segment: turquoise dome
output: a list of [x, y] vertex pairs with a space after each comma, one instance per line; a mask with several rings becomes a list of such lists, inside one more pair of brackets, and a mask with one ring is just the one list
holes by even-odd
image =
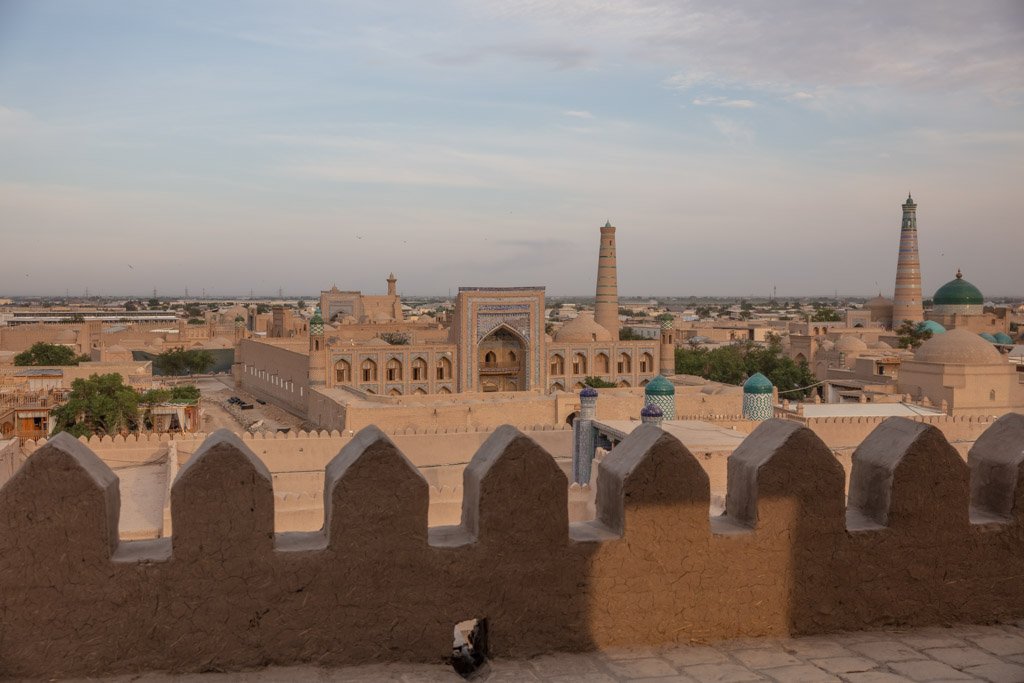
[[969, 282], [963, 279], [962, 273], [958, 269], [955, 279], [945, 284], [936, 291], [933, 300], [935, 306], [950, 306], [983, 305], [984, 299], [979, 289]]
[[771, 394], [774, 388], [770, 380], [759, 371], [747, 379], [743, 386], [743, 392], [746, 394]]
[[1003, 344], [1013, 344], [1013, 339], [1003, 332], [997, 332], [994, 336], [996, 343]]
[[662, 375], [658, 375], [645, 386], [645, 395], [650, 396], [674, 396], [675, 392], [675, 388], [673, 384]]
[[982, 338], [991, 343], [997, 343], [997, 339], [992, 335], [986, 332], [983, 332], [978, 335]]
[[922, 322], [916, 327], [918, 332], [930, 331], [934, 337], [934, 335], [944, 333], [946, 332], [946, 328], [937, 322], [930, 320], [926, 321]]

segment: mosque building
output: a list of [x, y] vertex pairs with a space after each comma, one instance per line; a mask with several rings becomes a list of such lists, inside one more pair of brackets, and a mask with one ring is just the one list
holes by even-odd
[[[242, 339], [235, 370], [245, 390], [272, 400], [301, 415], [307, 415], [311, 391], [326, 395], [339, 388], [352, 396], [427, 396], [471, 393], [530, 392], [544, 394], [583, 389], [586, 377], [596, 377], [618, 387], [642, 387], [658, 375], [662, 349], [658, 339], [619, 340], [615, 229], [610, 222], [601, 227], [595, 313], [585, 311], [549, 336], [545, 331], [545, 291], [543, 287], [460, 287], [448, 329], [429, 330], [402, 322], [402, 310], [393, 275], [388, 280], [388, 294], [380, 298], [333, 289], [322, 292], [319, 311], [310, 324], [308, 342], [299, 338]], [[373, 338], [357, 340], [346, 333], [350, 326], [375, 325], [386, 331]]]

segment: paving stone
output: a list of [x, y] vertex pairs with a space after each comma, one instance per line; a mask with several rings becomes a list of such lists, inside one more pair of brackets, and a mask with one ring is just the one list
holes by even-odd
[[1010, 634], [1004, 634], [1002, 635], [989, 635], [969, 637], [967, 638], [979, 647], [995, 655], [1002, 656], [1017, 654], [1024, 654], [1024, 637]]
[[841, 657], [818, 659], [813, 659], [809, 662], [824, 670], [834, 674], [863, 672], [870, 671], [878, 667], [877, 663], [864, 657]]
[[999, 663], [999, 660], [990, 654], [980, 649], [972, 647], [956, 647], [954, 648], [937, 648], [924, 650], [923, 653], [935, 659], [958, 669], [962, 669], [972, 666]]
[[853, 673], [841, 676], [843, 680], [849, 683], [913, 683], [912, 679], [888, 672], [867, 672], [863, 673]]
[[696, 680], [683, 674], [675, 674], [675, 675], [664, 677], [658, 677], [638, 679], [629, 679], [629, 683], [698, 683]]
[[785, 651], [798, 657], [804, 659], [846, 657], [853, 656], [852, 652], [842, 645], [832, 640], [814, 639], [797, 639], [783, 642], [782, 646]]
[[767, 638], [743, 638], [719, 642], [715, 644], [716, 649], [727, 651], [778, 647], [781, 641]]
[[602, 650], [599, 655], [607, 660], [635, 659], [660, 656], [658, 652], [651, 648], [612, 648], [614, 649]]
[[584, 654], [554, 654], [545, 655], [528, 660], [532, 670], [542, 678], [557, 676], [573, 676], [592, 672], [597, 673], [598, 669], [595, 658]]
[[880, 662], [896, 662], [922, 659], [923, 655], [903, 643], [892, 640], [881, 640], [869, 642], [849, 644], [848, 648], [870, 659]]
[[670, 676], [679, 673], [668, 661], [658, 658], [645, 658], [641, 659], [620, 660], [606, 663], [607, 668], [615, 675], [624, 679], [647, 678], [661, 676]]
[[922, 650], [936, 648], [961, 647], [969, 646], [969, 643], [962, 639], [946, 635], [918, 634], [908, 635], [899, 636], [899, 640], [905, 643], [909, 646], [918, 650]]
[[560, 675], [549, 677], [539, 677], [545, 683], [619, 683], [616, 679], [609, 674], [596, 672], [584, 673], [565, 675]]
[[1005, 662], [1001, 662], [996, 664], [989, 664], [966, 668], [964, 672], [993, 683], [1019, 683], [1024, 681], [1024, 666]]
[[727, 663], [731, 661], [727, 655], [713, 647], [703, 646], [690, 646], [682, 648], [664, 651], [659, 655], [678, 668], [700, 664], [717, 663]]
[[841, 683], [840, 679], [814, 666], [807, 664], [800, 664], [796, 665], [773, 668], [762, 672], [780, 683]]
[[730, 663], [725, 664], [703, 664], [684, 668], [684, 673], [690, 676], [700, 683], [747, 683], [767, 680], [762, 676], [745, 667]]
[[737, 650], [730, 653], [733, 657], [746, 666], [755, 669], [767, 669], [767, 668], [800, 664], [800, 661], [780, 648], [760, 648], [756, 649]]
[[917, 661], [910, 661], [894, 662], [889, 665], [895, 672], [906, 676], [914, 681], [926, 682], [941, 681], [974, 681], [979, 680], [969, 674], [963, 673], [944, 663], [932, 660], [919, 660]]

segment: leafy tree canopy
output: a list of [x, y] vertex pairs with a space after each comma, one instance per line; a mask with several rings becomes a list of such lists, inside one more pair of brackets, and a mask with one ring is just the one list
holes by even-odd
[[836, 322], [841, 320], [839, 313], [836, 310], [829, 306], [823, 306], [818, 308], [817, 308], [811, 318], [812, 322]]
[[626, 326], [619, 329], [619, 340], [643, 340], [647, 338], [639, 334], [631, 327]]
[[112, 373], [101, 375], [93, 375], [86, 379], [77, 379], [73, 381], [67, 403], [55, 409], [53, 413], [56, 431], [66, 431], [76, 437], [94, 435], [110, 435], [129, 432], [136, 428], [138, 411], [139, 395], [133, 388], [124, 384], [121, 374]]
[[928, 329], [920, 329], [919, 324], [908, 320], [904, 320], [900, 327], [895, 330], [898, 337], [900, 348], [907, 348], [908, 346], [914, 349], [920, 347], [923, 342], [931, 338], [933, 335], [932, 331]]
[[607, 381], [599, 377], [593, 376], [586, 376], [583, 382], [584, 385], [595, 388], [613, 388], [617, 386], [614, 382]]
[[82, 362], [89, 361], [90, 357], [86, 354], [78, 355], [70, 347], [42, 342], [37, 342], [27, 350], [15, 355], [13, 363], [17, 366], [75, 366]]
[[143, 392], [138, 401], [142, 404], [171, 403], [181, 403], [194, 404], [200, 399], [200, 391], [195, 385], [180, 385], [169, 388], [157, 389], [153, 389]]
[[176, 376], [194, 374], [201, 374], [207, 372], [215, 363], [213, 356], [207, 350], [186, 350], [178, 348], [163, 352], [154, 359], [154, 367], [163, 374]]
[[[676, 348], [676, 373], [700, 376], [713, 381], [738, 385], [757, 372], [763, 373], [781, 392], [808, 386], [814, 384], [816, 380], [806, 363], [799, 363], [784, 355], [779, 337], [772, 335], [764, 347], [749, 341], [744, 341], [714, 349], [696, 348]], [[793, 397], [809, 394], [809, 390], [786, 394]]]

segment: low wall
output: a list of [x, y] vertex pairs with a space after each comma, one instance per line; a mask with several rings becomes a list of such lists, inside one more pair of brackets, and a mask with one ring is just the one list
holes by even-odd
[[205, 671], [302, 662], [336, 665], [375, 661], [440, 661], [451, 653], [453, 625], [468, 618], [487, 618], [492, 655], [512, 657], [610, 647], [1024, 617], [1024, 415], [1007, 415], [992, 425], [973, 447], [967, 465], [934, 426], [894, 417], [884, 422], [856, 449], [847, 507], [842, 466], [810, 429], [782, 419], [765, 422], [729, 457], [726, 515], [708, 518], [709, 481], [701, 466], [676, 439], [650, 424], [636, 430], [600, 463], [595, 519], [569, 524], [566, 475], [536, 442], [510, 427], [498, 429], [465, 469], [461, 524], [427, 529], [428, 483], [388, 437], [372, 427], [361, 432], [325, 469], [326, 514], [322, 532], [274, 534], [272, 474], [244, 442], [226, 431], [212, 435], [180, 470], [170, 492], [174, 536], [153, 541], [118, 541], [118, 479], [85, 445], [63, 434], [38, 449], [0, 493], [0, 671], [11, 677], [79, 676], [142, 670]]

